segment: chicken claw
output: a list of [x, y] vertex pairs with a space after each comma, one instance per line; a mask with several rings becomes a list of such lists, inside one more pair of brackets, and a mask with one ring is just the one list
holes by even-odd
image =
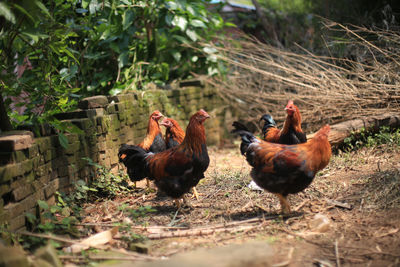
[[194, 186], [192, 189], [193, 191], [193, 196], [197, 199], [195, 200], [199, 201], [199, 194]]

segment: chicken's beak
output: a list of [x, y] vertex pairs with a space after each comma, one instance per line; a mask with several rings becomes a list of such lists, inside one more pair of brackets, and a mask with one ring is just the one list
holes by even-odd
[[160, 113], [159, 113], [156, 118], [158, 119], [156, 120], [158, 120], [163, 117], [164, 117], [164, 115]]

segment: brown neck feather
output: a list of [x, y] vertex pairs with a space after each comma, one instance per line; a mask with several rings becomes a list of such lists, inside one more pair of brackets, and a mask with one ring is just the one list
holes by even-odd
[[148, 124], [147, 133], [145, 139], [138, 145], [146, 150], [149, 149], [153, 142], [156, 136], [160, 133], [161, 133], [161, 130], [157, 121], [150, 119]]
[[182, 144], [184, 147], [192, 151], [195, 151], [200, 152], [201, 148], [202, 145], [207, 143], [206, 142], [205, 129], [203, 123], [193, 118], [192, 118], [188, 125], [186, 130], [186, 134]]
[[296, 111], [294, 112], [292, 116], [287, 116], [280, 134], [287, 134], [291, 125], [295, 131], [298, 132], [303, 132], [301, 126], [301, 116], [300, 112], [296, 106]]
[[185, 137], [185, 133], [181, 128], [177, 126], [173, 126], [173, 127], [167, 129], [167, 131], [171, 137], [175, 139], [179, 144], [182, 143]]

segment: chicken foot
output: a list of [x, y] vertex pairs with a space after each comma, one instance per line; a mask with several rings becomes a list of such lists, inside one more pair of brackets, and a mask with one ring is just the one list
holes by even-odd
[[276, 193], [275, 195], [278, 197], [281, 205], [281, 210], [282, 208], [281, 212], [284, 214], [287, 214], [291, 212], [290, 207], [290, 205], [287, 199], [287, 196], [283, 196], [282, 194]]
[[194, 186], [192, 189], [193, 191], [193, 196], [197, 199], [195, 200], [199, 201], [199, 194]]

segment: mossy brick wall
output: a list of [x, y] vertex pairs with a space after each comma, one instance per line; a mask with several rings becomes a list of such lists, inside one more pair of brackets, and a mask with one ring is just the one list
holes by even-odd
[[99, 96], [85, 99], [79, 103], [80, 110], [58, 115], [59, 119], [70, 121], [83, 130], [85, 134], [67, 134], [68, 142], [68, 149], [61, 147], [57, 135], [33, 138], [31, 144], [24, 143], [20, 146], [6, 146], [0, 142], [0, 211], [0, 223], [8, 223], [11, 230], [25, 229], [25, 212], [37, 213], [37, 200], [45, 200], [50, 204], [55, 204], [55, 192], [68, 192], [72, 187], [73, 183], [79, 179], [88, 180], [90, 176], [91, 170], [84, 157], [89, 157], [94, 161], [109, 168], [113, 171], [117, 171], [119, 167], [117, 154], [119, 146], [124, 143], [135, 144], [139, 143], [145, 137], [149, 115], [158, 108], [164, 115], [178, 120], [184, 130], [191, 115], [201, 108], [205, 109], [212, 117], [205, 123], [207, 140], [210, 145], [217, 144], [227, 135], [227, 127], [230, 123], [235, 111], [219, 97], [215, 89], [208, 87], [189, 87], [174, 90], [149, 90], [111, 97]]

